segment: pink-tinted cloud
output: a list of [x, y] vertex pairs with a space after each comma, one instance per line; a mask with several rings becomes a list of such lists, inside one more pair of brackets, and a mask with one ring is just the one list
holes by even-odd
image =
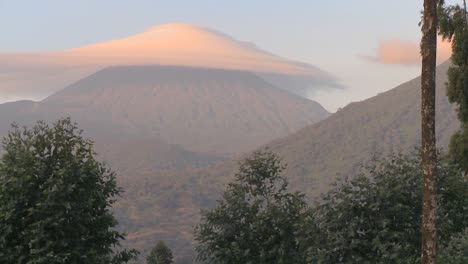
[[[408, 41], [397, 39], [391, 40], [380, 40], [375, 55], [369, 56], [365, 56], [366, 58], [378, 63], [384, 64], [395, 65], [419, 65], [421, 62], [420, 49], [420, 45], [416, 42]], [[451, 54], [451, 45], [449, 42], [443, 41], [440, 38], [438, 41], [438, 50], [437, 59], [439, 64], [445, 61], [450, 58]]]
[[65, 51], [62, 55], [84, 63], [120, 65], [151, 64], [197, 66], [219, 68], [247, 70], [288, 74], [313, 76], [317, 78], [328, 78], [324, 72], [312, 66], [290, 61], [260, 50], [253, 45], [238, 41], [228, 36], [209, 29], [189, 24], [174, 23], [153, 27], [142, 33], [124, 38], [91, 45]]
[[338, 87], [337, 82], [334, 77], [314, 66], [289, 60], [263, 51], [251, 44], [239, 41], [218, 32], [205, 28], [188, 24], [167, 24], [154, 27], [142, 33], [123, 38], [63, 51], [37, 52], [0, 52], [0, 96], [5, 94], [26, 97], [32, 94], [36, 98], [60, 89], [99, 69], [110, 66], [129, 65], [145, 65], [154, 64], [242, 70], [257, 72], [281, 81], [290, 80], [283, 86], [300, 95], [305, 90]]

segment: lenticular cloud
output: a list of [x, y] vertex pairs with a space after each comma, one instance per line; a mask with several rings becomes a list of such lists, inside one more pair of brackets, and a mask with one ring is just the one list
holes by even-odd
[[142, 33], [124, 38], [62, 51], [40, 52], [0, 52], [0, 82], [2, 86], [0, 94], [36, 98], [47, 95], [64, 87], [104, 67], [118, 65], [171, 65], [251, 71], [257, 73], [262, 77], [276, 86], [300, 95], [310, 94], [311, 90], [338, 87], [334, 77], [314, 66], [286, 59], [261, 50], [251, 43], [238, 41], [228, 36], [213, 30], [188, 24], [167, 24], [154, 27]]

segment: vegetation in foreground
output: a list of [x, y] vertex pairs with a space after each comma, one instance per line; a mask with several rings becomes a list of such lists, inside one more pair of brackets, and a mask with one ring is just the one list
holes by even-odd
[[[303, 193], [288, 191], [288, 183], [282, 174], [284, 168], [279, 157], [265, 149], [242, 161], [234, 181], [230, 183], [216, 207], [202, 212], [202, 220], [195, 230], [198, 259], [205, 263], [372, 263], [418, 263], [420, 256], [421, 200], [421, 159], [416, 152], [406, 155], [396, 155], [376, 161], [349, 181], [338, 182], [319, 202], [309, 206]], [[4, 152], [0, 162], [0, 263], [125, 263], [135, 258], [136, 251], [118, 249], [125, 235], [114, 230], [117, 224], [110, 208], [121, 191], [116, 185], [115, 174], [103, 164], [95, 160], [92, 142], [82, 138], [80, 129], [68, 119], [61, 119], [51, 127], [40, 121], [33, 129], [15, 127], [3, 141]], [[465, 263], [468, 257], [466, 243], [468, 239], [468, 180], [463, 169], [445, 157], [439, 159], [438, 221], [440, 248], [439, 263], [458, 264]], [[157, 244], [147, 259], [147, 263], [173, 263], [172, 251], [162, 242]]]
[[[395, 155], [379, 161], [375, 161], [360, 174], [356, 175], [353, 179], [339, 184], [324, 196], [320, 202], [314, 207], [312, 215], [304, 232], [309, 232], [307, 245], [311, 245], [309, 253], [312, 263], [419, 263], [421, 252], [421, 240], [420, 232], [421, 228], [422, 188], [423, 183], [421, 167], [421, 160], [418, 152], [405, 155]], [[445, 158], [440, 158], [438, 162], [438, 182], [437, 197], [439, 206], [437, 218], [438, 234], [438, 239], [442, 245], [447, 244], [453, 235], [457, 235], [468, 226], [468, 180], [459, 166], [455, 165]]]
[[146, 261], [147, 264], [170, 264], [174, 263], [172, 251], [169, 249], [163, 241], [159, 241], [156, 245], [151, 251], [149, 255], [147, 256]]
[[[243, 161], [234, 181], [229, 184], [225, 192], [215, 208], [202, 212], [202, 220], [195, 230], [199, 260], [209, 263], [225, 264], [246, 263], [419, 263], [421, 252], [421, 221], [422, 195], [421, 160], [419, 154], [395, 155], [379, 161], [375, 161], [360, 174], [348, 181], [340, 182], [317, 203], [312, 206], [307, 205], [301, 193], [287, 191], [287, 181], [281, 174], [283, 167], [278, 157], [267, 151], [260, 151]], [[468, 238], [465, 230], [468, 226], [468, 180], [462, 169], [444, 157], [439, 162], [439, 172], [438, 201], [440, 205], [438, 213], [439, 240], [443, 249], [440, 258], [440, 263], [462, 263], [468, 256], [463, 246]]]
[[239, 173], [235, 175], [235, 180], [228, 185], [216, 208], [202, 212], [202, 220], [195, 230], [195, 238], [198, 243], [197, 249], [199, 260], [209, 263], [255, 263], [260, 264], [265, 263], [305, 263], [305, 253], [297, 238], [300, 228], [300, 224], [306, 216], [307, 210], [307, 205], [303, 194], [297, 193], [291, 193], [287, 191], [288, 182], [281, 174], [284, 169], [277, 156], [269, 152], [258, 152], [240, 163]]
[[4, 153], [0, 160], [0, 263], [22, 263], [49, 264], [82, 263], [126, 263], [137, 255], [135, 250], [119, 250], [120, 241], [124, 240], [124, 234], [114, 230], [118, 223], [114, 217], [111, 208], [121, 191], [117, 186], [114, 172], [101, 163], [95, 160], [92, 142], [83, 138], [81, 130], [67, 118], [58, 121], [51, 127], [40, 121], [31, 129], [14, 127], [3, 142]]
[[461, 6], [457, 4], [451, 5], [446, 5], [444, 0], [439, 0], [439, 8], [438, 12], [439, 20], [439, 34], [446, 40], [450, 41], [452, 45], [452, 53], [451, 60], [452, 64], [448, 70], [447, 95], [450, 102], [457, 105], [458, 118], [461, 122], [461, 129], [451, 138], [450, 147], [450, 154], [451, 158], [461, 165], [468, 172], [468, 94], [466, 90], [468, 83], [468, 23], [466, 6]]

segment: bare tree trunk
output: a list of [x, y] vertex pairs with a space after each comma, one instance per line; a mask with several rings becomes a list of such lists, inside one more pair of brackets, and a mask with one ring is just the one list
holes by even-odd
[[437, 35], [437, 0], [424, 0], [424, 9], [423, 24], [422, 28], [423, 34], [421, 42], [422, 68], [421, 82], [422, 96], [422, 107], [421, 111], [422, 117], [422, 158], [423, 180], [423, 197], [422, 220], [422, 260], [421, 264], [432, 264], [436, 263], [437, 244], [436, 229], [436, 212], [437, 208], [436, 191], [437, 168], [436, 165], [435, 113], [435, 83], [436, 61]]
[[467, 13], [467, 9], [466, 0], [463, 0], [463, 7], [464, 15], [465, 25], [468, 24]]

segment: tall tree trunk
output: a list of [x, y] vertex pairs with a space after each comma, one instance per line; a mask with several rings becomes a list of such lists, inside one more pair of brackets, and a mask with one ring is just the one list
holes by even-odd
[[464, 13], [465, 25], [468, 24], [467, 13], [467, 9], [466, 0], [463, 0], [463, 6], [464, 10], [463, 8]]
[[422, 220], [422, 264], [432, 264], [436, 263], [436, 253], [437, 248], [436, 241], [436, 212], [437, 208], [436, 191], [437, 168], [436, 164], [435, 113], [435, 84], [436, 62], [437, 34], [437, 0], [424, 0], [424, 13], [422, 30], [423, 34], [421, 42], [422, 68], [421, 82], [422, 96], [422, 107], [421, 111], [422, 119], [422, 158], [423, 180], [423, 197]]

